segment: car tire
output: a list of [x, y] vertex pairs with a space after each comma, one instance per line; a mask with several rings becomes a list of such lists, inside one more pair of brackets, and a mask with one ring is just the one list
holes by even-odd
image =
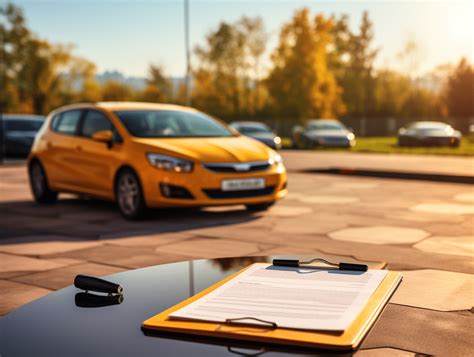
[[49, 187], [47, 176], [45, 171], [43, 167], [39, 161], [35, 160], [30, 164], [28, 172], [31, 191], [36, 202], [41, 203], [52, 203], [57, 202], [58, 192], [51, 190]]
[[137, 220], [143, 217], [146, 210], [146, 206], [139, 178], [133, 170], [127, 168], [120, 171], [117, 177], [115, 185], [115, 194], [118, 207], [123, 217], [130, 220]]
[[267, 210], [275, 204], [274, 200], [273, 202], [262, 203], [256, 204], [252, 204], [246, 205], [246, 207], [248, 211], [257, 212], [265, 211]]

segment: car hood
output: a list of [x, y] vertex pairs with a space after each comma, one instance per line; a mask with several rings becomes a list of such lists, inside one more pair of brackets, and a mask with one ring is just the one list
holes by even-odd
[[148, 146], [147, 151], [172, 155], [175, 154], [199, 161], [204, 162], [240, 162], [265, 161], [269, 159], [272, 151], [265, 145], [251, 138], [242, 136], [236, 137], [193, 138], [163, 138], [155, 139], [135, 138], [135, 142]]
[[311, 130], [306, 132], [307, 137], [346, 137], [349, 133], [349, 131], [344, 129], [340, 129], [342, 130]]

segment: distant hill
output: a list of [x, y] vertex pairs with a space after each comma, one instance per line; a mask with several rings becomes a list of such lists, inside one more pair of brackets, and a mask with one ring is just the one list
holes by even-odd
[[[118, 71], [106, 71], [96, 75], [96, 80], [101, 84], [111, 80], [126, 84], [130, 86], [136, 90], [141, 90], [145, 88], [146, 84], [146, 78], [144, 77], [125, 76], [124, 74]], [[173, 88], [173, 92], [176, 92], [181, 84], [186, 79], [183, 77], [170, 77], [169, 80], [171, 81]]]
[[118, 71], [106, 71], [96, 75], [96, 79], [101, 85], [108, 81], [115, 81], [126, 84], [137, 90], [140, 90], [146, 87], [146, 78], [142, 77], [127, 77], [122, 73]]

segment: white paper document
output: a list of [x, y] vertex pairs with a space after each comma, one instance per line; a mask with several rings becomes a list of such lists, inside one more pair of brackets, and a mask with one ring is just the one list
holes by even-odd
[[[312, 269], [274, 266], [270, 264], [259, 263], [254, 265], [239, 275], [203, 297], [184, 307], [170, 314], [171, 318], [178, 319], [212, 321], [217, 322], [225, 322], [230, 319], [245, 318], [251, 317], [270, 322], [276, 323], [278, 327], [300, 329], [338, 331], [343, 331], [352, 323], [367, 303], [369, 299], [387, 274], [387, 270], [371, 270], [364, 272]], [[263, 325], [257, 321], [248, 319], [237, 322]]]

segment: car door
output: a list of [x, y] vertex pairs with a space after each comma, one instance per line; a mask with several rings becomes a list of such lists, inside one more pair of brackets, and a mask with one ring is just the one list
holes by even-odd
[[[113, 198], [114, 194], [114, 175], [121, 162], [122, 141], [112, 123], [105, 113], [101, 111], [90, 109], [85, 114], [82, 120], [79, 132], [79, 138], [76, 147], [77, 152], [76, 161], [77, 168], [84, 190], [94, 195]], [[114, 141], [110, 144], [93, 140], [92, 137], [95, 133], [105, 130], [111, 130], [114, 134]]]
[[50, 183], [54, 188], [75, 191], [80, 187], [78, 171], [75, 166], [76, 154], [75, 148], [77, 144], [79, 123], [84, 112], [83, 110], [78, 109], [76, 110], [70, 110], [62, 112], [53, 118], [50, 131], [45, 138], [46, 153], [42, 155], [41, 160], [45, 168]]

